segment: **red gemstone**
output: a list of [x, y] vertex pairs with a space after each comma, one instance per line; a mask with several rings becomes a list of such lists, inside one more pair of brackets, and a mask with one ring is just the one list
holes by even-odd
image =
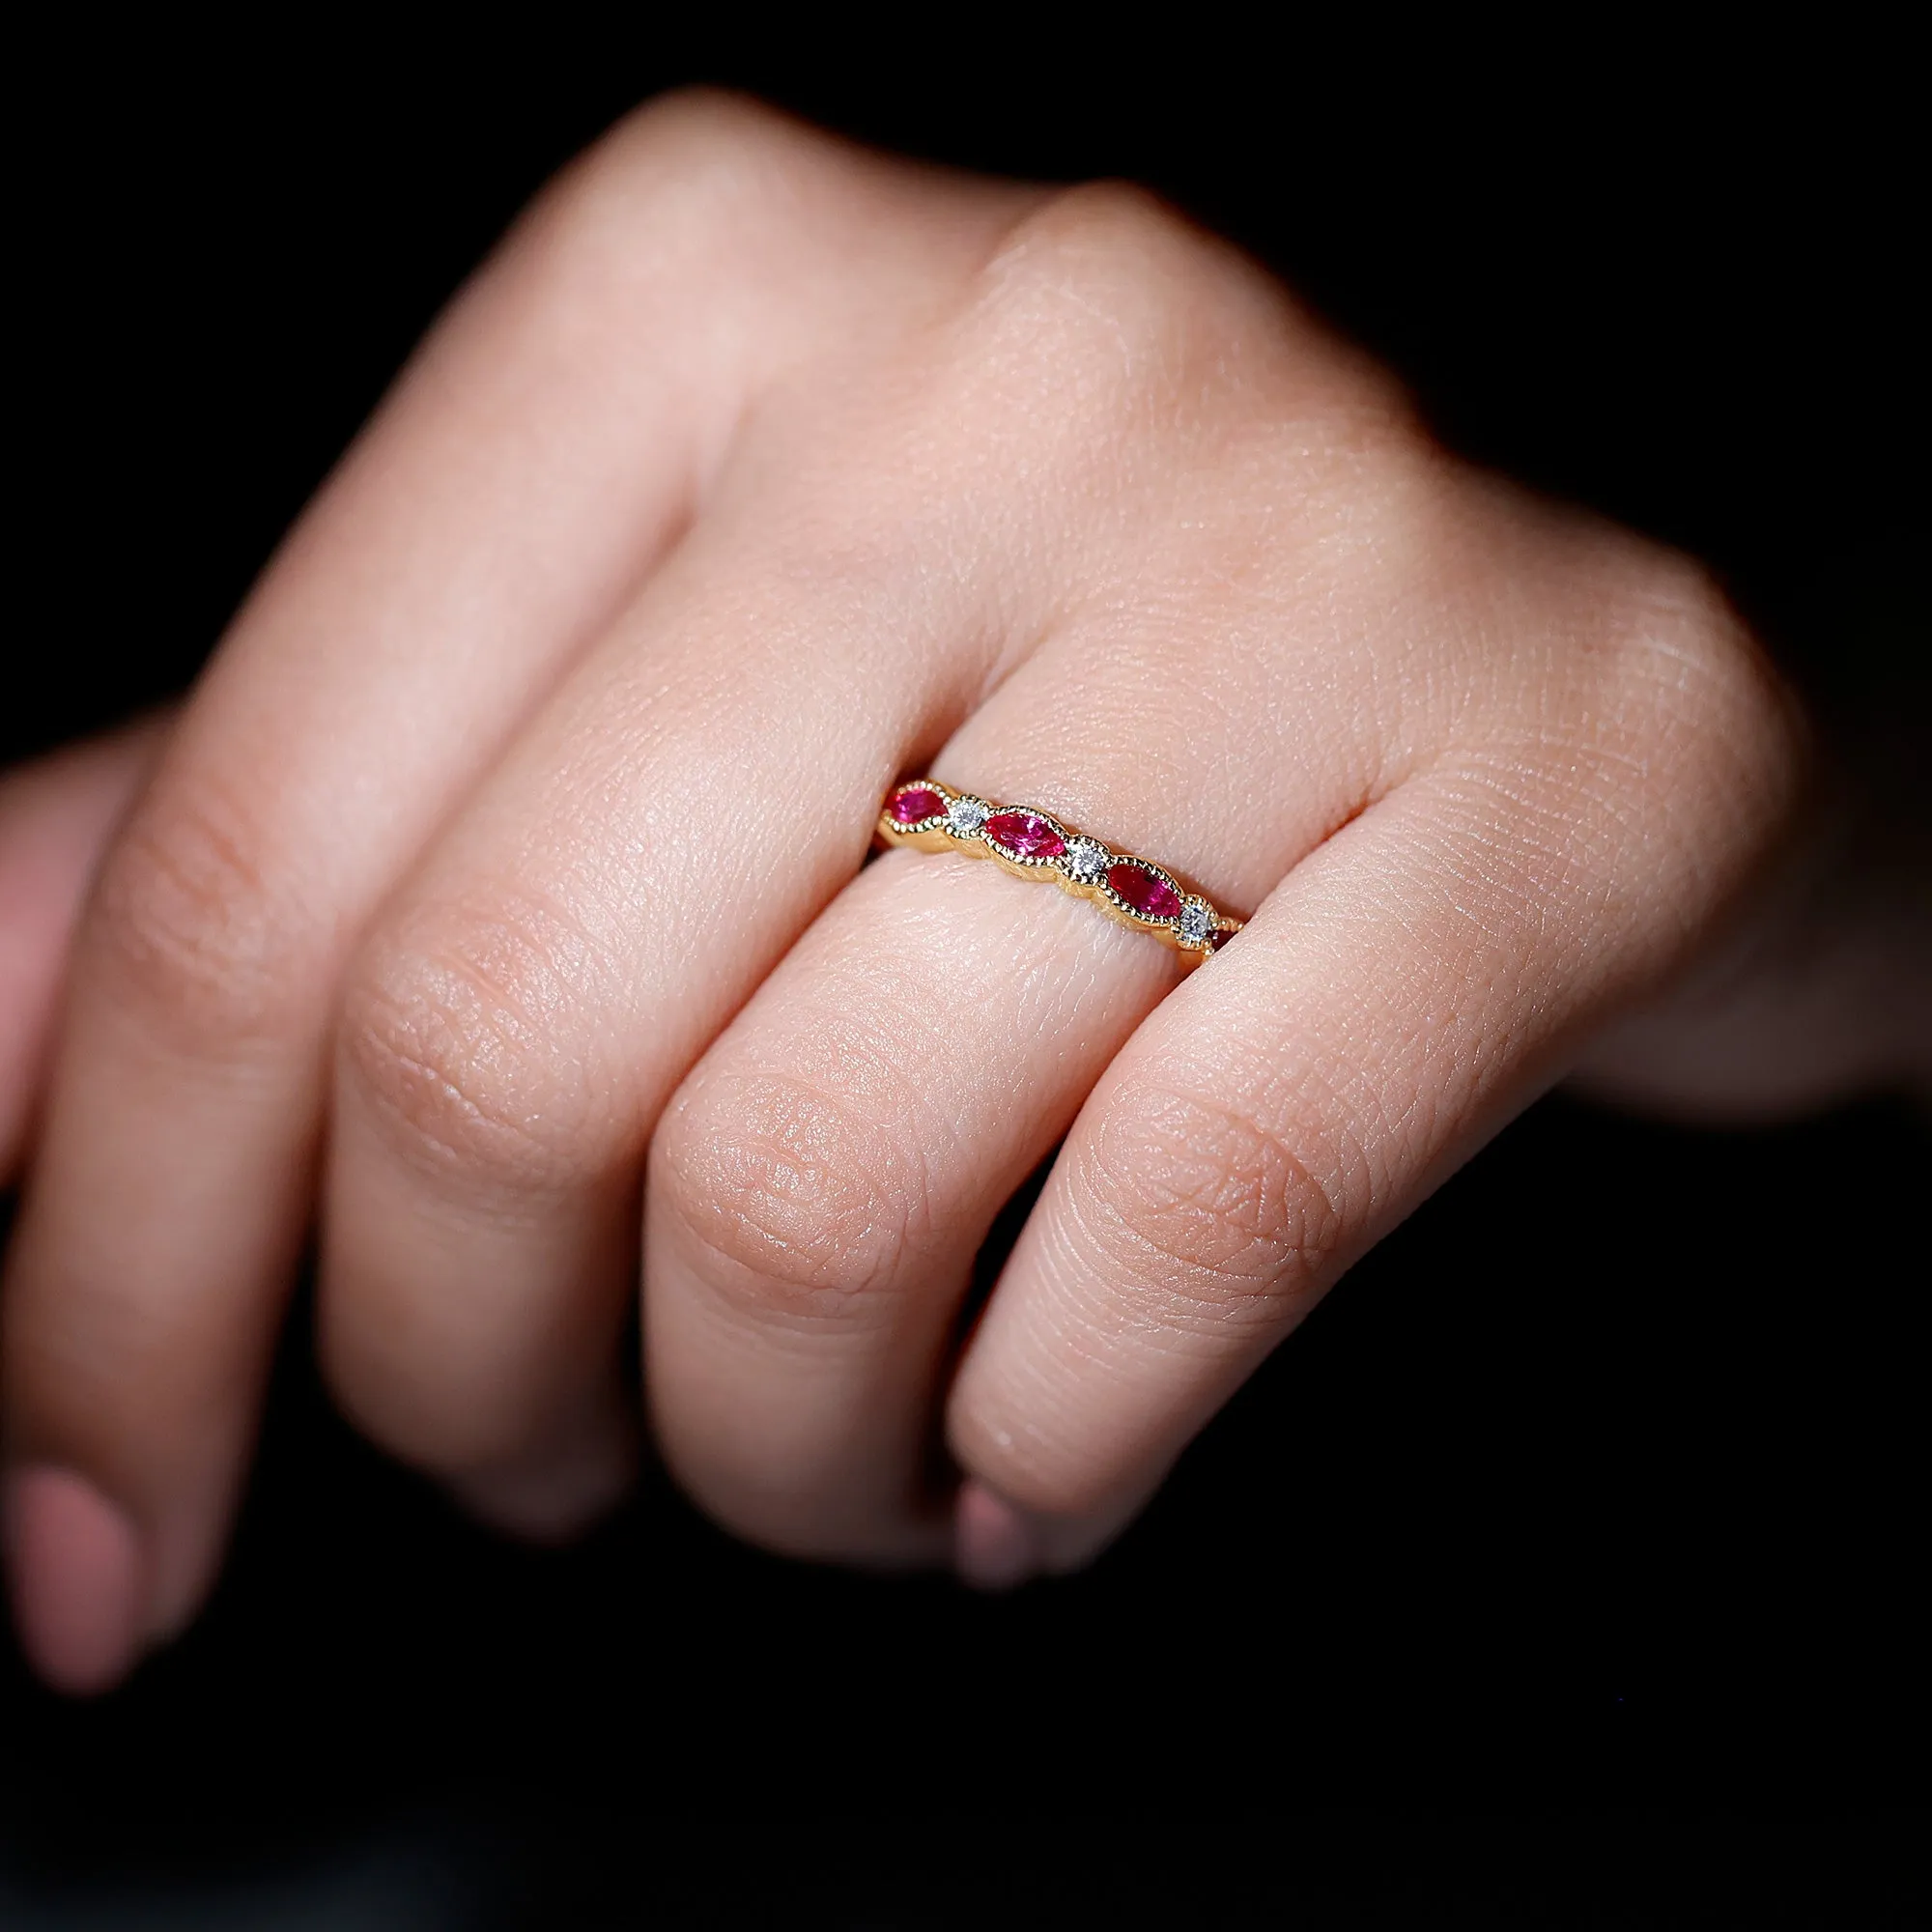
[[1181, 909], [1181, 898], [1164, 880], [1144, 867], [1131, 863], [1117, 863], [1108, 871], [1108, 884], [1117, 895], [1144, 917], [1158, 920], [1178, 918]]
[[935, 791], [921, 786], [898, 793], [891, 803], [890, 815], [899, 825], [910, 825], [943, 813], [946, 808], [943, 798]]
[[1217, 927], [1209, 936], [1210, 951], [1217, 952], [1234, 936], [1233, 932], [1225, 928]]
[[985, 837], [1007, 850], [1024, 858], [1046, 859], [1058, 856], [1065, 850], [1065, 841], [1045, 820], [1025, 811], [1007, 811], [990, 816], [983, 829]]

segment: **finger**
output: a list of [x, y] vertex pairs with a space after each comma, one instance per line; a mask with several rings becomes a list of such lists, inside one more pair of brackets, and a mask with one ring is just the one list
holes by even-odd
[[[767, 1545], [818, 1556], [904, 1563], [943, 1550], [948, 1532], [935, 1515], [934, 1407], [976, 1257], [1005, 1202], [1066, 1129], [1100, 1071], [1180, 974], [1175, 953], [1082, 902], [958, 857], [890, 853], [835, 901], [706, 1055], [659, 1128], [646, 1204], [646, 1356], [655, 1423], [672, 1467], [714, 1515]], [[1254, 621], [1248, 591], [1193, 598], [1184, 636], [1161, 636], [1156, 538], [1130, 526], [1135, 594], [1094, 597], [1009, 675], [935, 759], [935, 776], [964, 791], [1040, 808], [1127, 852], [1154, 853], [1236, 909], [1261, 897], [1287, 867], [1401, 774], [1357, 729], [1311, 730], [1335, 671], [1327, 656], [1223, 649]], [[1151, 519], [1180, 520], [1193, 506], [1171, 468]], [[1209, 782], [1209, 768], [1278, 775], [1264, 786]], [[1284, 540], [1279, 568], [1305, 577], [1308, 558]]]
[[[679, 105], [625, 128], [546, 200], [456, 304], [249, 600], [106, 870], [76, 950], [72, 992], [37, 1173], [14, 1241], [6, 1312], [6, 1395], [12, 1466], [65, 1470], [97, 1492], [141, 1548], [138, 1612], [96, 1621], [158, 1634], [179, 1626], [206, 1582], [249, 1435], [269, 1343], [305, 1212], [330, 1004], [344, 956], [378, 900], [540, 696], [602, 628], [682, 526], [760, 363], [796, 347], [791, 319], [825, 320], [795, 251], [757, 230], [780, 159], [743, 163], [742, 111]], [[16, 1536], [17, 1560], [51, 1570], [22, 1586], [33, 1649], [97, 1583], [59, 1574], [60, 1537]]]
[[152, 717], [99, 739], [71, 747], [0, 777], [0, 1186], [12, 1179], [22, 1158], [47, 1056], [69, 949], [85, 895], [106, 843], [157, 754], [167, 721]]
[[1056, 620], [1054, 574], [1030, 567], [1068, 531], [1069, 468], [1089, 459], [1094, 438], [1057, 429], [1048, 460], [1015, 474], [999, 453], [1037, 434], [1055, 401], [1052, 359], [1034, 367], [1043, 329], [1071, 315], [1117, 369], [1120, 334], [1065, 295], [1065, 247], [1016, 272], [1040, 232], [1019, 217], [1037, 198], [980, 194], [942, 222], [929, 189], [916, 230], [883, 230], [899, 259], [927, 248], [928, 325], [895, 353], [834, 360], [748, 430], [721, 475], [706, 518], [474, 802], [370, 938], [346, 996], [322, 1299], [324, 1357], [342, 1401], [371, 1434], [502, 1517], [564, 1508], [570, 1472], [586, 1483], [580, 1430], [605, 1378], [633, 1275], [638, 1163], [668, 1094], [807, 923], [858, 867], [885, 783], [905, 760], [938, 743]]
[[[1099, 1070], [1179, 973], [1173, 953], [1082, 903], [956, 858], [891, 853], [835, 902], [707, 1054], [659, 1128], [646, 1197], [645, 1334], [653, 1416], [668, 1460], [707, 1509], [761, 1543], [819, 1556], [904, 1564], [944, 1550], [935, 1404], [976, 1253], [1010, 1192], [1066, 1127]], [[1296, 857], [1391, 777], [1358, 719], [1334, 717], [1338, 630], [1364, 675], [1355, 607], [1369, 593], [1385, 609], [1392, 586], [1344, 582], [1325, 556], [1331, 478], [1310, 442], [1343, 423], [1350, 467], [1393, 438], [1379, 384], [1352, 386], [1326, 426], [1304, 408], [1312, 370], [1333, 371], [1335, 349], [1297, 322], [1287, 341], [1292, 380], [1256, 366], [1256, 344], [1280, 354], [1283, 319], [1272, 296], [1145, 212], [1104, 197], [1070, 210], [1026, 315], [1043, 370], [1078, 377], [1033, 406], [1028, 443], [1049, 454], [1025, 480], [1045, 501], [1020, 527], [1052, 531], [1059, 503], [1081, 504], [1081, 534], [1065, 554], [1032, 555], [1052, 589], [1046, 641], [1013, 668], [927, 769], [962, 790], [1045, 809], [1126, 852], [1153, 853], [1235, 907], [1254, 902]], [[1292, 437], [1271, 451], [1255, 427], [1283, 391], [1297, 399]], [[1225, 455], [1244, 438], [1251, 465], [1232, 497]], [[985, 367], [1030, 366], [1004, 343]], [[1089, 335], [1041, 343], [1069, 318]], [[1260, 475], [1268, 515], [1242, 500]], [[982, 397], [978, 427], [1007, 428]]]
[[[321, 1295], [323, 1359], [344, 1406], [385, 1446], [456, 1483], [475, 1506], [520, 1528], [555, 1532], [597, 1504], [611, 1475], [592, 1443], [617, 1440], [614, 1345], [636, 1284], [638, 1179], [651, 1129], [668, 1094], [736, 1008], [863, 860], [883, 789], [910, 746], [936, 743], [1036, 634], [1039, 613], [1016, 602], [997, 568], [935, 573], [928, 551], [956, 545], [955, 528], [1011, 508], [930, 490], [926, 449], [889, 408], [862, 412], [845, 386], [854, 374], [890, 390], [898, 366], [870, 349], [818, 384], [821, 400], [750, 429], [721, 474], [708, 515], [520, 740], [372, 931], [345, 988]], [[928, 189], [915, 244], [902, 218], [867, 224], [905, 267], [917, 246], [933, 250], [923, 276], [952, 304], [1016, 212], [1010, 194], [977, 195], [945, 221]], [[918, 504], [931, 526], [926, 545], [881, 546]]]
[[[1172, 952], [1080, 901], [958, 856], [889, 852], [831, 905], [705, 1056], [660, 1126], [646, 1204], [646, 1357], [657, 1434], [679, 1478], [718, 1519], [767, 1546], [822, 1558], [898, 1563], [944, 1557], [951, 1541], [934, 1429], [935, 1406], [977, 1256], [1003, 1206], [1065, 1131], [1103, 1068], [1183, 970]], [[1184, 723], [1184, 704], [1090, 737], [1094, 706], [1040, 702], [1099, 654], [1089, 638], [1060, 639], [1017, 671], [958, 734], [938, 762], [949, 780], [1003, 800], [1054, 801], [1067, 825], [1165, 825], [1170, 848], [1190, 856], [1233, 849], [1234, 811], [1210, 796], [1157, 797], [1156, 735]], [[1312, 781], [1236, 865], [1201, 867], [1232, 898], [1316, 833]]]
[[902, 851], [867, 869], [787, 956], [685, 1085], [660, 1131], [646, 1205], [646, 1357], [657, 1435], [682, 1483], [718, 1520], [766, 1546], [805, 1555], [893, 1565], [945, 1559], [950, 1538], [933, 1432], [935, 1387], [985, 1234], [1003, 1206], [1051, 1149], [1108, 1059], [1179, 972], [1173, 956], [1150, 939], [1105, 923], [1091, 905], [1021, 886], [990, 866]]
[[[1653, 668], [1593, 696], [1562, 776], [1526, 781], [1535, 756], [1446, 758], [1338, 833], [1298, 865], [1237, 939], [1138, 1030], [1088, 1101], [1006, 1269], [949, 1397], [949, 1441], [974, 1482], [959, 1513], [962, 1561], [1001, 1579], [1082, 1563], [1134, 1513], [1191, 1436], [1345, 1269], [1550, 1080], [1599, 1018], [1671, 970], [1688, 937], [1736, 894], [1790, 796], [1783, 722], [1766, 689], [1723, 673], [1661, 697]], [[1633, 799], [1613, 775], [1635, 744], [1692, 776]], [[1709, 639], [1691, 636], [1684, 652], [1710, 662]]]

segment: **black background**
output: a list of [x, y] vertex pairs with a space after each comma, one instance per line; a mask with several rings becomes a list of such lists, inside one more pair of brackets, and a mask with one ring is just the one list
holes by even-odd
[[[1723, 1134], [1628, 1122], [1559, 1097], [1531, 1112], [1362, 1266], [1208, 1433], [1143, 1524], [1090, 1576], [1001, 1602], [788, 1566], [731, 1546], [657, 1483], [580, 1549], [539, 1556], [491, 1541], [346, 1435], [314, 1387], [299, 1321], [292, 1330], [235, 1559], [204, 1624], [115, 1698], [73, 1709], [0, 1664], [0, 1919], [65, 1924], [63, 1901], [199, 1899], [241, 1875], [428, 1860], [460, 1918], [575, 1925], [645, 1902], [667, 1922], [987, 1923], [1041, 1916], [1167, 1924], [1271, 1919], [1332, 1925], [1740, 1923], [1854, 1926], [1903, 1925], [1925, 1717], [1923, 1196], [1932, 1131], [1884, 1098], [1789, 1128]], [[134, 42], [94, 24], [24, 60], [11, 220], [18, 268], [15, 467], [30, 498], [0, 705], [0, 750], [16, 756], [182, 687], [281, 532], [456, 281], [545, 175], [638, 99], [691, 78], [740, 85], [885, 145], [1035, 177], [1133, 176], [1251, 246], [1406, 374], [1450, 441], [1711, 558], [1826, 717], [1923, 696], [1921, 227], [1895, 47], [1805, 44], [1777, 65], [1601, 20], [1571, 46], [1450, 37], [1398, 53], [1386, 22], [1342, 40], [1279, 16], [1265, 44], [1207, 14], [1132, 57], [1055, 45], [986, 18], [923, 21], [919, 38], [610, 29], [559, 12], [489, 47], [295, 17], [270, 41], [180, 28]]]

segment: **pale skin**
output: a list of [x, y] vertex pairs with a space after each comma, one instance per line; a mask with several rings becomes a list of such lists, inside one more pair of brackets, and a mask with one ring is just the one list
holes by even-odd
[[[1808, 755], [1800, 716], [1724, 600], [1692, 562], [1460, 464], [1431, 442], [1396, 384], [1238, 256], [1128, 189], [1046, 190], [942, 175], [853, 150], [739, 101], [691, 96], [636, 115], [551, 189], [457, 300], [270, 568], [182, 712], [15, 775], [0, 788], [0, 1162], [27, 1176], [4, 1287], [8, 1557], [21, 1639], [50, 1683], [99, 1690], [192, 1619], [218, 1564], [294, 1264], [319, 1234], [319, 1354], [342, 1407], [371, 1437], [517, 1534], [566, 1537], [611, 1504], [639, 1457], [621, 1335], [641, 1291], [650, 1448], [719, 1521], [776, 1550], [872, 1567], [952, 1565], [989, 1587], [1080, 1566], [1122, 1529], [1214, 1410], [1352, 1262], [1526, 1103], [1581, 1064], [1668, 1104], [1799, 1106], [1900, 1071], [1916, 1049], [1867, 1025], [1786, 1066], [1762, 1042], [1681, 1072], [1671, 1044], [1734, 977], [1782, 1013], [1738, 935], [1802, 823]], [[959, 858], [896, 849], [861, 871], [882, 795], [923, 773], [993, 799], [1030, 803], [1180, 871], [1251, 924], [1199, 972], [1080, 901]], [[976, 1328], [954, 1345], [974, 1257], [1003, 1203], [1058, 1145], [1058, 1161]]]

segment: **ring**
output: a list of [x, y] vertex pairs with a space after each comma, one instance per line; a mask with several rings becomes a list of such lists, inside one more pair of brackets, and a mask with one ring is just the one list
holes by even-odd
[[1242, 928], [1244, 923], [1226, 915], [1166, 868], [1139, 856], [1113, 852], [1103, 842], [1033, 807], [1000, 805], [925, 778], [897, 784], [882, 805], [876, 834], [885, 843], [990, 859], [1018, 877], [1048, 880], [1073, 895], [1091, 899], [1118, 921], [1155, 937], [1180, 953], [1189, 967], [1200, 964]]

